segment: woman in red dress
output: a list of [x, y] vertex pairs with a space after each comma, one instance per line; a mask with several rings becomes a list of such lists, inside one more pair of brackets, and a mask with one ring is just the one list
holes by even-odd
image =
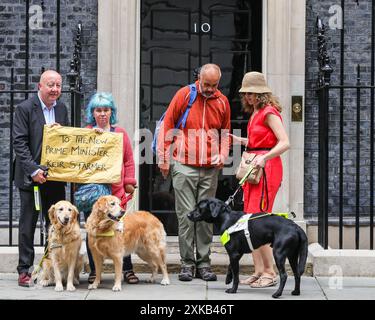
[[[247, 151], [258, 154], [253, 161], [253, 166], [264, 168], [264, 172], [263, 176], [258, 184], [251, 184], [247, 182], [243, 185], [244, 197], [244, 213], [272, 212], [273, 204], [277, 193], [281, 184], [283, 172], [282, 163], [280, 155], [289, 149], [289, 140], [282, 122], [282, 118], [280, 114], [281, 108], [277, 99], [267, 85], [263, 74], [258, 72], [249, 72], [244, 75], [240, 92], [242, 96], [242, 103], [244, 111], [250, 113], [250, 117], [247, 129], [247, 134], [248, 138], [241, 138], [233, 136], [234, 142], [240, 143], [246, 145]], [[268, 287], [276, 284], [276, 274], [273, 267], [273, 257], [271, 245], [265, 245], [252, 252], [255, 270], [254, 274], [240, 282], [243, 284], [247, 284], [253, 287]]]

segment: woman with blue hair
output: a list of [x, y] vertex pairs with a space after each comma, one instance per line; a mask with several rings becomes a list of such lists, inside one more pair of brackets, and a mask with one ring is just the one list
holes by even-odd
[[[117, 110], [111, 93], [99, 92], [92, 96], [86, 108], [87, 128], [92, 128], [98, 133], [106, 131], [122, 133], [123, 135], [123, 162], [121, 180], [119, 183], [115, 183], [111, 185], [111, 191], [112, 195], [117, 196], [121, 201], [121, 205], [125, 210], [127, 199], [126, 194], [133, 194], [136, 185], [134, 160], [133, 153], [130, 141], [125, 129], [115, 125], [117, 121]], [[134, 284], [139, 282], [138, 278], [134, 273], [130, 255], [123, 258], [123, 264], [124, 281], [130, 284]], [[94, 262], [86, 239], [88, 257], [91, 271], [89, 275], [88, 282], [93, 283], [96, 275]], [[87, 219], [91, 212], [84, 212], [85, 219]]]
[[89, 126], [93, 127], [97, 126], [96, 117], [94, 116], [94, 112], [96, 108], [101, 108], [110, 109], [111, 112], [110, 115], [108, 124], [104, 124], [107, 126], [110, 125], [114, 125], [117, 121], [117, 109], [115, 106], [113, 98], [111, 93], [101, 92], [97, 92], [99, 93], [94, 94], [91, 98], [86, 109], [86, 116], [87, 122]]

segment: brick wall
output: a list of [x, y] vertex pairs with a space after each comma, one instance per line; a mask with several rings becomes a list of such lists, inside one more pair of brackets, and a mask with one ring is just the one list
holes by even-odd
[[[85, 105], [89, 96], [96, 90], [97, 62], [97, 0], [66, 0], [61, 2], [60, 8], [61, 12], [60, 19], [60, 71], [63, 77], [63, 89], [68, 89], [68, 80], [66, 76], [70, 69], [69, 63], [73, 56], [74, 44], [73, 40], [77, 25], [80, 21], [83, 27], [82, 40], [81, 71]], [[26, 22], [26, 6], [24, 0], [1, 0], [0, 5], [0, 90], [10, 89], [10, 67], [14, 67], [15, 73], [15, 89], [24, 89], [25, 78]], [[56, 69], [56, 0], [41, 1], [31, 0], [30, 5], [42, 5], [42, 16], [43, 22], [40, 29], [32, 27], [29, 33], [29, 89], [37, 89], [37, 84], [42, 67]], [[9, 162], [9, 109], [10, 99], [9, 95], [0, 94], [0, 177], [2, 184], [0, 191], [0, 220], [7, 220], [9, 212], [8, 198]], [[18, 190], [14, 189], [14, 207], [13, 219], [18, 220], [19, 208]], [[16, 103], [22, 101], [26, 96], [16, 94], [15, 99]], [[60, 98], [69, 105], [69, 95], [64, 95]], [[30, 18], [35, 17], [35, 12], [31, 12]]]
[[[318, 15], [326, 26], [327, 48], [333, 70], [331, 78], [331, 85], [340, 85], [340, 56], [341, 44], [340, 40], [341, 30], [334, 30], [329, 27], [329, 19], [334, 13], [329, 13], [329, 9], [333, 4], [341, 5], [341, 1], [329, 1], [307, 0], [306, 17], [306, 83], [305, 134], [305, 148], [304, 203], [305, 218], [315, 220], [318, 210], [318, 200], [317, 196], [318, 188], [318, 102], [315, 90], [318, 73], [317, 50], [317, 40], [315, 24]], [[344, 85], [355, 85], [357, 76], [356, 67], [360, 63], [361, 77], [361, 84], [370, 86], [371, 48], [371, 16], [372, 4], [370, 0], [360, 0], [359, 5], [354, 1], [345, 1], [344, 14]], [[345, 217], [352, 217], [355, 212], [356, 171], [356, 118], [357, 114], [356, 99], [356, 91], [352, 89], [344, 91], [344, 179], [343, 188], [344, 192], [343, 211]], [[338, 215], [339, 201], [339, 130], [340, 126], [339, 117], [340, 100], [338, 90], [332, 90], [330, 94], [329, 125], [329, 211], [333, 217]], [[360, 128], [361, 145], [360, 164], [360, 213], [363, 218], [368, 217], [370, 200], [369, 195], [369, 158], [370, 142], [369, 138], [370, 122], [370, 90], [361, 91]]]

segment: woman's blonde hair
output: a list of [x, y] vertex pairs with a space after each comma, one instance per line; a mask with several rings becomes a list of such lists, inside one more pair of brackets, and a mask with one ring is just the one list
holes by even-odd
[[[282, 112], [282, 108], [280, 104], [279, 99], [271, 93], [255, 93], [256, 97], [256, 99], [259, 103], [258, 104], [258, 108], [261, 109], [265, 107], [267, 105], [271, 105], [276, 108], [279, 112]], [[249, 104], [245, 98], [245, 94], [241, 94], [241, 102], [243, 111], [248, 112], [251, 114], [254, 112], [254, 106]]]

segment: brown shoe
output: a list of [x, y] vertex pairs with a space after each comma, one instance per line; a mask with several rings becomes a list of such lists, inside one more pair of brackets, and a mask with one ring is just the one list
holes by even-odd
[[26, 272], [23, 272], [19, 274], [18, 283], [19, 286], [26, 287], [30, 287], [31, 285], [32, 280], [31, 278], [31, 274]]

